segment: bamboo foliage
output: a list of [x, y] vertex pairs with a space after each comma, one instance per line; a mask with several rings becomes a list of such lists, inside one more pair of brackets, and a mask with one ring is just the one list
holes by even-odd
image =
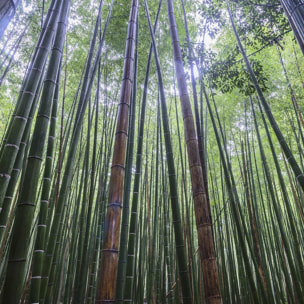
[[302, 171], [292, 153], [272, 114], [270, 107], [268, 105], [256, 78], [256, 77], [247, 57], [236, 30], [232, 17], [232, 15], [229, 8], [228, 1], [226, 1], [228, 11], [233, 29], [238, 45], [243, 57], [243, 59], [249, 72], [251, 78], [260, 100], [264, 108], [266, 114], [276, 135], [278, 140], [291, 167], [297, 179], [303, 190], [304, 190], [304, 176]]

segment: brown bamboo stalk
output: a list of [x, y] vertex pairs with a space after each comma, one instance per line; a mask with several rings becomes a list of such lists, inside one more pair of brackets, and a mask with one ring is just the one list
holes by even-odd
[[130, 99], [131, 93], [133, 73], [133, 66], [135, 49], [136, 29], [138, 10], [138, 0], [133, 0], [130, 13], [124, 63], [123, 78], [121, 86], [120, 99], [118, 113], [111, 171], [107, 211], [105, 223], [104, 234], [100, 266], [100, 275], [97, 290], [96, 303], [115, 303], [116, 278], [118, 262], [118, 252], [120, 233], [120, 227], [123, 189], [125, 165], [128, 123]]
[[183, 115], [185, 139], [187, 147], [188, 161], [189, 163], [195, 212], [198, 237], [198, 242], [200, 250], [200, 257], [203, 270], [203, 277], [205, 298], [207, 304], [218, 304], [222, 303], [222, 299], [220, 291], [218, 272], [215, 251], [212, 229], [212, 220], [205, 189], [204, 182], [200, 160], [198, 145], [195, 127], [190, 102], [184, 70], [174, 13], [172, 0], [167, 0], [169, 23], [175, 64], [176, 74], [182, 110]]

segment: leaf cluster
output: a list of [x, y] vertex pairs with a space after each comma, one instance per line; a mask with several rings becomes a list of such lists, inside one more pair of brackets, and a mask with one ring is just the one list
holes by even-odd
[[[214, 89], [219, 90], [223, 93], [230, 93], [236, 88], [247, 97], [255, 93], [254, 85], [248, 72], [245, 65], [242, 60], [238, 60], [239, 52], [238, 48], [236, 48], [224, 59], [216, 58], [215, 53], [209, 52], [204, 62], [208, 67], [205, 71], [207, 76], [209, 79], [211, 84]], [[263, 92], [266, 92], [268, 89], [268, 76], [260, 60], [256, 58], [250, 58], [249, 60], [252, 67], [258, 80], [260, 86]]]
[[246, 38], [246, 43], [248, 46], [259, 47], [273, 39], [277, 34], [286, 32], [290, 27], [287, 18], [285, 17], [283, 9], [279, 2], [274, 0], [249, 0], [239, 1], [234, 1], [235, 6], [234, 10], [235, 14], [235, 20], [237, 23], [239, 35]]

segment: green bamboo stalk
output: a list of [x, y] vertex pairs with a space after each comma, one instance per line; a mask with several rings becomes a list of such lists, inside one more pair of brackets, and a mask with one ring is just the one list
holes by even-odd
[[76, 269], [77, 261], [77, 255], [78, 253], [76, 244], [77, 245], [79, 230], [79, 224], [81, 213], [81, 194], [83, 190], [84, 183], [85, 171], [83, 170], [79, 179], [80, 174], [78, 169], [78, 173], [76, 178], [76, 182], [78, 186], [78, 193], [76, 194], [74, 215], [73, 216], [73, 220], [71, 224], [71, 230], [74, 233], [71, 235], [70, 248], [70, 254], [69, 263], [67, 271], [66, 286], [65, 285], [64, 303], [70, 303], [72, 299], [72, 292]]
[[249, 73], [260, 101], [264, 109], [268, 119], [278, 140], [283, 151], [293, 171], [295, 176], [301, 187], [304, 191], [304, 175], [292, 153], [275, 119], [260, 87], [256, 77], [248, 59], [248, 58], [237, 33], [236, 29], [231, 12], [229, 7], [228, 0], [226, 0], [227, 8], [230, 19], [235, 37], [247, 69]]
[[182, 228], [181, 223], [181, 218], [178, 197], [175, 168], [174, 163], [173, 153], [169, 128], [168, 121], [168, 117], [166, 103], [165, 94], [161, 69], [158, 54], [156, 47], [155, 40], [151, 23], [147, 4], [146, 0], [144, 0], [145, 8], [150, 30], [150, 34], [152, 42], [155, 62], [157, 70], [159, 88], [160, 92], [160, 97], [162, 113], [162, 117], [163, 129], [165, 141], [166, 153], [168, 165], [168, 170], [169, 180], [171, 199], [171, 206], [174, 229], [176, 251], [178, 259], [179, 271], [183, 293], [183, 299], [184, 303], [191, 303], [192, 301], [191, 288], [184, 246], [184, 240]]
[[69, 7], [69, 1], [64, 1], [62, 8], [56, 35], [47, 73], [44, 87], [41, 98], [41, 102], [35, 124], [33, 136], [23, 180], [18, 200], [13, 230], [6, 278], [4, 286], [3, 300], [9, 303], [18, 303], [21, 297], [24, 285], [24, 276], [26, 272], [26, 267], [29, 258], [27, 250], [31, 237], [31, 232], [35, 209], [36, 194], [39, 182], [41, 164], [42, 164], [45, 141], [49, 124], [49, 117], [51, 113], [57, 78], [59, 71], [63, 46], [65, 38], [65, 24]]
[[[300, 252], [299, 251], [296, 230], [289, 205], [289, 201], [279, 166], [271, 140], [270, 135], [263, 117], [264, 123], [271, 149], [271, 150], [279, 177], [280, 183], [283, 188], [283, 193], [285, 200], [285, 204], [287, 208], [288, 215], [290, 219], [291, 229], [293, 233], [293, 239], [295, 243], [295, 248], [296, 260], [292, 259], [292, 254], [282, 222], [282, 216], [279, 211], [279, 208], [275, 199], [274, 190], [272, 185], [267, 162], [264, 150], [262, 146], [259, 132], [257, 124], [255, 119], [255, 124], [260, 150], [262, 160], [265, 167], [265, 172], [267, 181], [272, 199], [274, 209], [282, 239], [286, 253], [290, 269], [293, 276], [295, 280], [295, 289], [298, 299], [301, 299], [301, 293], [300, 282], [303, 282], [302, 272], [301, 269], [303, 269], [303, 265]], [[300, 281], [299, 283], [298, 273], [295, 269], [299, 267], [300, 269]], [[252, 104], [252, 110], [255, 118], [254, 109]]]
[[[244, 234], [248, 241], [248, 236], [246, 231], [244, 225], [242, 225], [242, 218], [240, 215], [240, 211], [238, 207], [239, 203], [238, 195], [235, 189], [235, 183], [231, 176], [232, 176], [232, 172], [231, 167], [229, 168], [227, 164], [226, 158], [225, 158], [223, 149], [221, 145], [219, 134], [216, 126], [215, 121], [207, 93], [203, 85], [203, 88], [210, 116], [218, 146], [222, 163], [225, 178], [225, 182], [228, 192], [229, 198], [231, 205], [232, 209], [232, 213], [235, 221], [236, 227], [244, 262], [246, 271], [249, 278], [250, 286], [252, 297], [256, 303], [259, 301], [257, 292], [253, 277], [252, 271], [249, 262], [249, 257], [246, 246]], [[265, 291], [262, 284], [261, 279], [257, 270], [257, 275], [258, 281], [261, 285], [262, 299], [267, 303], [267, 299]], [[253, 261], [255, 269], [259, 270], [258, 269], [256, 261], [253, 255]], [[227, 156], [227, 150], [226, 153]]]
[[[73, 175], [72, 176], [73, 170], [74, 162], [79, 141], [81, 128], [86, 107], [90, 97], [94, 77], [99, 63], [109, 18], [109, 14], [104, 29], [103, 34], [95, 56], [93, 67], [91, 67], [90, 55], [86, 66], [86, 70], [82, 90], [80, 95], [76, 119], [70, 143], [69, 150], [66, 162], [66, 165], [58, 198], [56, 212], [52, 226], [50, 236], [48, 243], [46, 258], [45, 258], [43, 270], [43, 275], [40, 294], [41, 294], [40, 298], [44, 301], [47, 289], [47, 283], [51, 268], [51, 260], [55, 250], [56, 240], [59, 230], [59, 224], [65, 212], [64, 206], [68, 195], [68, 190], [71, 186]], [[97, 30], [100, 18], [102, 4], [101, 0], [99, 14], [97, 18], [96, 24], [89, 52], [89, 54], [92, 54], [94, 49], [97, 35]]]
[[[58, 234], [57, 232], [54, 252], [50, 260], [51, 264], [51, 269], [48, 281], [47, 291], [45, 299], [45, 304], [52, 303], [52, 299], [54, 294], [54, 286], [56, 281], [56, 277], [61, 270], [59, 266], [62, 254], [64, 250], [65, 238], [65, 230], [66, 224], [70, 216], [71, 208], [72, 204], [69, 204], [67, 210], [63, 213], [59, 223]], [[82, 136], [82, 141], [85, 141], [85, 149], [84, 146], [81, 150], [85, 150], [83, 161], [83, 167], [82, 165], [84, 175], [83, 186], [83, 190], [81, 194], [81, 199], [78, 200], [81, 206], [81, 211], [79, 223], [80, 229], [79, 228], [78, 247], [78, 254], [76, 275], [75, 284], [78, 288], [77, 281], [78, 277], [78, 273], [80, 269], [80, 264], [82, 257], [83, 252], [82, 251], [84, 242], [84, 238], [85, 218], [87, 213], [88, 207], [87, 202], [89, 179], [89, 153], [90, 141], [88, 141], [88, 135], [84, 140]], [[87, 132], [91, 131], [90, 130], [91, 121], [90, 117], [91, 113], [91, 104], [89, 100], [88, 119], [88, 127]], [[70, 201], [69, 197], [71, 196], [70, 194], [66, 201]]]
[[[80, 265], [81, 265], [79, 275], [78, 281], [78, 285], [75, 283], [76, 290], [74, 298], [75, 298], [75, 303], [83, 303], [85, 298], [87, 282], [88, 265], [89, 259], [88, 260], [89, 252], [89, 246], [91, 226], [91, 222], [93, 206], [93, 201], [95, 181], [96, 152], [97, 146], [97, 131], [98, 115], [95, 120], [94, 139], [91, 166], [90, 180], [89, 197], [88, 203], [87, 217], [85, 223], [84, 239], [83, 248]], [[90, 145], [90, 126], [88, 126], [87, 144], [88, 150]], [[97, 97], [96, 108], [96, 113], [98, 113], [98, 99]], [[96, 96], [98, 96], [99, 91], [97, 88]], [[85, 190], [83, 194], [87, 195]], [[85, 201], [82, 203], [85, 204]]]
[[34, 57], [27, 76], [23, 89], [20, 93], [20, 100], [11, 124], [5, 145], [1, 154], [0, 163], [0, 208], [2, 208], [3, 200], [7, 189], [11, 174], [18, 151], [24, 130], [27, 123], [28, 117], [35, 95], [47, 58], [57, 23], [57, 21], [62, 2], [60, 1], [56, 1], [46, 29], [42, 37], [35, 57]]
[[[15, 192], [17, 183], [19, 179], [20, 171], [21, 173], [23, 163], [24, 155], [26, 155], [25, 151], [28, 143], [32, 124], [33, 118], [36, 108], [36, 106], [39, 100], [41, 88], [43, 84], [42, 79], [40, 79], [40, 83], [36, 92], [32, 107], [29, 114], [28, 121], [26, 126], [20, 143], [20, 147], [12, 170], [12, 174], [4, 199], [3, 204], [3, 208], [0, 214], [0, 239], [1, 249], [5, 245], [6, 239], [7, 234], [10, 229], [9, 214], [13, 214], [15, 212], [15, 208], [16, 207], [12, 206], [14, 197], [16, 201], [16, 196], [14, 196]], [[0, 250], [0, 259], [2, 254], [1, 255], [2, 250]]]
[[[304, 142], [304, 138], [302, 130], [302, 126], [303, 127], [300, 122], [301, 118], [301, 114], [299, 110], [298, 103], [291, 83], [286, 70], [283, 60], [282, 55], [278, 47], [277, 48], [278, 54], [280, 61], [284, 74], [291, 99], [295, 114], [296, 118], [297, 126], [297, 130], [301, 139], [302, 143], [303, 146]], [[301, 160], [301, 164], [303, 169], [303, 164], [302, 160], [303, 152], [299, 140], [297, 140], [298, 149], [300, 154]]]
[[[81, 211], [79, 222], [79, 228], [77, 250], [77, 262], [75, 275], [74, 282], [75, 290], [74, 288], [73, 302], [79, 303], [80, 299], [83, 295], [81, 293], [82, 288], [81, 284], [83, 273], [83, 264], [86, 257], [84, 257], [85, 244], [88, 240], [86, 238], [86, 221], [91, 217], [91, 213], [89, 211], [90, 206], [87, 201], [88, 193], [88, 187], [90, 182], [89, 178], [89, 161], [90, 155], [89, 157], [90, 143], [90, 136], [91, 126], [90, 117], [88, 117], [88, 121], [86, 141], [86, 148], [85, 152], [83, 168], [84, 174], [84, 185], [82, 194]], [[89, 100], [88, 116], [92, 115], [91, 114], [91, 104]]]
[[304, 38], [303, 17], [303, 13], [304, 15], [303, 7], [299, 1], [291, 0], [280, 0], [280, 2], [282, 6], [290, 24], [294, 34], [296, 38], [302, 52], [304, 55]]
[[[149, 79], [151, 58], [152, 56], [152, 45], [151, 43], [147, 63], [144, 84], [142, 100], [141, 105], [141, 111], [140, 115], [138, 135], [136, 156], [135, 175], [133, 189], [133, 193], [131, 210], [130, 223], [128, 243], [128, 253], [126, 275], [126, 279], [124, 297], [124, 302], [132, 302], [132, 290], [134, 274], [135, 247], [136, 230], [137, 222], [138, 198], [139, 189], [140, 185], [141, 171], [142, 158], [143, 142], [143, 136], [145, 120], [146, 106], [148, 85]], [[157, 12], [154, 25], [154, 32], [156, 28], [161, 6], [161, 1], [160, 1]]]
[[[262, 183], [266, 183], [265, 173], [263, 176], [264, 180], [261, 181], [258, 174], [257, 184], [259, 195], [259, 199], [261, 202], [262, 211], [261, 214], [261, 222], [266, 223], [264, 228], [267, 234], [267, 238], [264, 242], [265, 246], [264, 245], [265, 250], [261, 251], [265, 257], [269, 257], [268, 262], [273, 265], [269, 267], [272, 275], [271, 282], [276, 272], [278, 278], [281, 279], [281, 271], [280, 266], [285, 264], [284, 259], [282, 259], [281, 249], [279, 249], [280, 253], [276, 255], [277, 250], [274, 244], [276, 244], [277, 248], [281, 248], [279, 237], [279, 233], [276, 228], [274, 224], [274, 219], [271, 203], [266, 211], [267, 203], [270, 199], [269, 196], [269, 192], [267, 188], [263, 193], [262, 187]], [[284, 266], [283, 267], [283, 272], [286, 282], [288, 286], [289, 290], [292, 290], [291, 285], [289, 274], [288, 275]], [[260, 168], [258, 168], [257, 159], [255, 149], [253, 149], [253, 153], [254, 157], [256, 172], [260, 172]], [[267, 197], [264, 199], [265, 193]], [[282, 290], [281, 286], [279, 290]], [[272, 226], [270, 226], [270, 221], [271, 223]], [[278, 263], [278, 258], [280, 260]]]
[[[157, 115], [156, 138], [156, 155], [155, 160], [156, 170], [155, 168], [154, 196], [153, 200], [154, 202], [153, 207], [154, 211], [154, 215], [152, 215], [153, 219], [150, 221], [153, 221], [152, 244], [151, 253], [149, 257], [149, 264], [147, 282], [147, 291], [146, 296], [148, 302], [152, 302], [154, 304], [156, 300], [155, 290], [157, 281], [155, 280], [156, 276], [156, 270], [157, 254], [156, 256], [157, 235], [159, 215], [158, 208], [159, 210], [159, 196], [158, 194], [159, 176], [158, 166], [159, 162], [159, 148], [160, 126], [160, 103], [158, 99]], [[153, 162], [153, 160], [153, 153], [152, 158]]]
[[[252, 205], [250, 193], [249, 188], [248, 174], [245, 156], [245, 153], [243, 141], [241, 143], [242, 158], [243, 172], [243, 180], [245, 191], [248, 210], [249, 215], [250, 227], [252, 238], [254, 251], [258, 266], [258, 268], [264, 287], [266, 293], [268, 293], [268, 290], [265, 278], [265, 276], [262, 264], [260, 251], [260, 247], [258, 235], [256, 219], [254, 213]], [[246, 130], [248, 130], [247, 125], [247, 115], [245, 110], [245, 122]], [[246, 132], [246, 138], [248, 141], [248, 132]]]
[[37, 226], [37, 233], [32, 263], [32, 273], [30, 291], [30, 298], [31, 303], [35, 303], [39, 302], [39, 294], [41, 278], [41, 273], [43, 261], [45, 246], [46, 223], [48, 208], [49, 198], [51, 186], [52, 169], [54, 153], [54, 144], [56, 132], [56, 128], [57, 112], [59, 93], [60, 75], [60, 70], [59, 68], [57, 79], [57, 83], [52, 110], [51, 120], [49, 133], [48, 138], [48, 142], [43, 179], [42, 191], [41, 195], [40, 202], [39, 218]]
[[[263, 284], [269, 287], [266, 290], [267, 293], [271, 293], [273, 298], [276, 299], [276, 293], [273, 293], [271, 286], [270, 274], [269, 269], [269, 262], [267, 258], [266, 252], [267, 250], [265, 242], [266, 235], [265, 234], [266, 228], [263, 226], [267, 225], [267, 221], [262, 222], [260, 214], [260, 207], [256, 191], [256, 184], [254, 172], [253, 167], [252, 156], [253, 154], [255, 158], [255, 138], [251, 135], [251, 146], [250, 143], [250, 133], [248, 130], [246, 133], [246, 139], [248, 155], [248, 180], [250, 192], [250, 199], [252, 204], [253, 214], [254, 219], [256, 223], [257, 229], [257, 236], [261, 262], [261, 268], [262, 266], [265, 278], [262, 280], [266, 282]], [[247, 115], [246, 117], [246, 126], [247, 124]]]
[[[274, 216], [271, 212], [271, 217], [272, 225], [274, 228], [274, 235], [278, 246], [280, 247], [281, 240], [283, 240], [284, 245], [288, 258], [291, 258], [291, 252], [289, 246], [288, 240], [287, 240], [282, 221], [282, 217], [281, 212], [277, 204], [277, 200], [275, 196], [275, 188], [272, 184], [270, 173], [266, 159], [265, 153], [262, 146], [260, 136], [256, 128], [258, 139], [260, 152], [262, 160], [262, 163], [264, 167], [264, 176], [265, 184], [268, 185], [267, 192], [267, 200], [270, 200], [272, 203], [271, 208], [275, 209], [274, 210]], [[290, 267], [292, 274], [295, 274], [295, 269], [293, 265], [293, 260], [288, 261], [291, 262]], [[285, 277], [289, 276], [285, 273]], [[274, 219], [275, 215], [278, 218]], [[278, 237], [279, 234], [282, 237]], [[261, 194], [263, 192], [260, 190]], [[291, 290], [293, 289], [288, 289]]]

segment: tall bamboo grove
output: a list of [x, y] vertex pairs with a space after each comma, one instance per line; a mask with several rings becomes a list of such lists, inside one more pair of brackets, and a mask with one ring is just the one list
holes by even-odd
[[302, 18], [303, 2], [291, 0], [230, 1], [176, 0], [95, 0], [4, 1], [0, 1], [0, 304], [162, 303], [217, 304], [302, 303], [304, 275], [303, 229], [304, 217], [304, 115], [303, 98], [304, 94]]

